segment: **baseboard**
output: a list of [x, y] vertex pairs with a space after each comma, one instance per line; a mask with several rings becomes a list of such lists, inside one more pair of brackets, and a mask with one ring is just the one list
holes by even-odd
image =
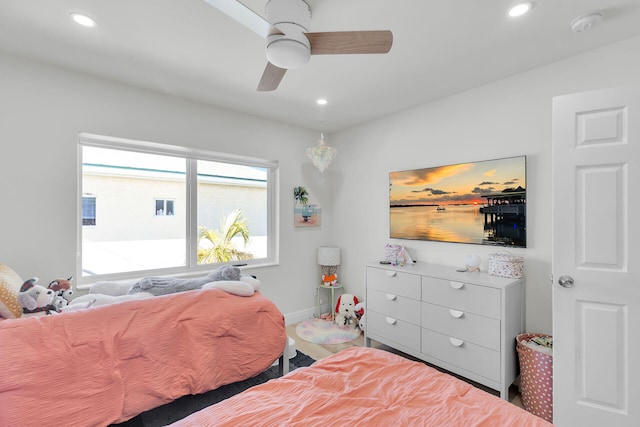
[[315, 308], [306, 308], [308, 309], [301, 310], [296, 312], [284, 314], [285, 320], [285, 325], [289, 325], [301, 322], [302, 321], [314, 317], [317, 313]]
[[[285, 325], [289, 325], [301, 322], [301, 321], [317, 316], [317, 307], [308, 308], [303, 310], [291, 313], [284, 314], [285, 320]], [[329, 304], [321, 306], [321, 313], [325, 313], [330, 311]]]

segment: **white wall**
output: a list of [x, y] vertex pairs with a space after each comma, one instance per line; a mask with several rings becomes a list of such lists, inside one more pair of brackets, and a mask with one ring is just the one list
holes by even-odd
[[[74, 273], [76, 260], [77, 134], [81, 132], [178, 145], [276, 160], [280, 161], [280, 266], [250, 270], [263, 281], [265, 294], [274, 300], [284, 314], [313, 308], [317, 268], [315, 252], [317, 246], [332, 243], [328, 237], [332, 219], [323, 217], [323, 227], [299, 230], [293, 228], [293, 187], [301, 185], [322, 187], [322, 178], [318, 184], [308, 185], [321, 174], [312, 168], [304, 153], [305, 147], [317, 144], [317, 132], [210, 107], [5, 55], [0, 56], [0, 262], [11, 266], [24, 278], [37, 276], [45, 283]], [[329, 203], [322, 198], [326, 192], [317, 191], [316, 196], [324, 207]]]
[[[339, 149], [338, 158], [329, 170], [340, 170], [342, 186], [336, 187], [334, 211], [329, 213], [335, 220], [331, 231], [338, 245], [343, 248], [343, 261], [340, 267], [341, 281], [350, 293], [364, 295], [364, 263], [382, 259], [384, 245], [389, 242], [388, 209], [388, 172], [521, 155], [527, 155], [527, 249], [509, 250], [526, 258], [527, 292], [527, 331], [552, 333], [551, 282], [551, 224], [552, 218], [551, 195], [551, 100], [553, 96], [614, 86], [640, 85], [640, 38], [634, 38], [472, 90], [334, 134], [330, 142]], [[496, 252], [496, 248], [473, 245], [395, 240], [391, 242], [405, 244], [414, 259], [460, 267], [466, 254], [479, 254], [483, 260], [482, 268], [486, 270], [488, 254]]]
[[[285, 314], [307, 313], [314, 303], [314, 290], [319, 271], [315, 262], [318, 245], [339, 245], [343, 248], [340, 280], [349, 292], [364, 296], [364, 263], [381, 258], [388, 236], [388, 173], [392, 171], [527, 154], [528, 249], [513, 250], [526, 258], [527, 279], [527, 330], [551, 333], [551, 281], [551, 98], [557, 95], [621, 85], [640, 85], [640, 37], [588, 53], [331, 135], [327, 141], [339, 149], [338, 159], [321, 175], [306, 158], [303, 149], [316, 143], [318, 136], [316, 132], [186, 101], [0, 54], [0, 261], [14, 267], [22, 277], [39, 276], [43, 281], [66, 276], [75, 270], [76, 206], [76, 134], [86, 132], [280, 160], [280, 266], [253, 270], [265, 283], [264, 291]], [[481, 254], [485, 270], [488, 255], [496, 249], [481, 246], [430, 242], [400, 241], [417, 260], [460, 266], [465, 253]], [[293, 186], [305, 185], [323, 207], [321, 228], [293, 228]]]

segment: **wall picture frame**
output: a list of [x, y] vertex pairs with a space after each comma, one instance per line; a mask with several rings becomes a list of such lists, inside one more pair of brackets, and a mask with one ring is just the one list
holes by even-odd
[[308, 191], [304, 186], [298, 186], [293, 189], [294, 205], [294, 227], [318, 227], [321, 225], [322, 209], [317, 201]]

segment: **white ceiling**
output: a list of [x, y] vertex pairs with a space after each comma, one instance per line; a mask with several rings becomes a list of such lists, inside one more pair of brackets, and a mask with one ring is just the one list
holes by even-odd
[[[640, 0], [534, 0], [534, 7], [528, 15], [515, 19], [507, 17], [507, 10], [517, 0], [310, 0], [312, 15], [310, 31], [391, 30], [394, 36], [393, 47], [387, 55], [355, 55], [315, 56], [302, 68], [288, 71], [278, 89], [273, 92], [259, 92], [255, 90], [266, 63], [263, 39], [201, 0], [0, 0], [0, 50], [150, 89], [321, 131], [335, 131], [512, 75], [592, 49], [640, 34]], [[575, 16], [602, 10], [605, 18], [601, 25], [588, 32], [572, 33], [569, 24]], [[97, 26], [90, 29], [75, 25], [69, 18], [70, 12], [83, 12], [97, 20]], [[264, 17], [265, 0], [243, 0], [244, 4]], [[328, 105], [317, 106], [315, 100], [321, 97], [328, 99]]]

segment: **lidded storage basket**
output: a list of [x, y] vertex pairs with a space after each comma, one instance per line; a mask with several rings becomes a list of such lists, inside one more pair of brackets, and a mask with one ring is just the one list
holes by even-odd
[[514, 255], [507, 252], [495, 253], [489, 255], [488, 274], [496, 276], [510, 278], [520, 278], [524, 277], [524, 257]]

